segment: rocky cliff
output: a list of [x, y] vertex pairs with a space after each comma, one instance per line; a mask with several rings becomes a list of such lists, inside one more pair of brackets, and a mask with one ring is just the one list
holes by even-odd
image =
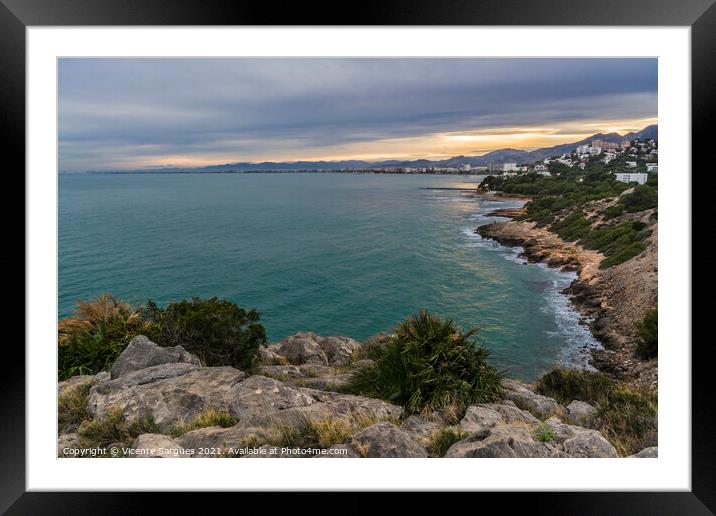
[[[600, 270], [599, 264], [606, 258], [598, 251], [586, 249], [575, 242], [566, 242], [545, 227], [538, 227], [534, 222], [515, 220], [494, 223], [478, 227], [475, 231], [483, 237], [495, 240], [503, 245], [523, 247], [522, 255], [529, 263], [544, 262], [549, 266], [577, 272], [578, 277], [566, 291], [570, 296], [575, 306], [590, 324], [591, 333], [605, 346], [603, 350], [592, 350], [593, 364], [597, 369], [634, 386], [645, 387], [656, 390], [657, 384], [658, 359], [640, 360], [635, 353], [639, 340], [637, 324], [656, 305], [658, 297], [658, 228], [653, 209], [621, 216], [617, 221], [640, 221], [651, 230], [651, 236], [647, 239], [645, 251], [621, 264]], [[614, 203], [614, 198], [590, 203], [586, 210], [589, 220], [595, 226], [604, 222], [601, 216], [605, 208]], [[518, 216], [519, 213], [500, 213], [501, 216]]]
[[[326, 458], [391, 457], [617, 457], [617, 450], [592, 426], [597, 409], [579, 400], [565, 406], [535, 392], [531, 386], [510, 380], [504, 380], [505, 398], [496, 403], [477, 404], [458, 410], [453, 407], [427, 414], [406, 414], [403, 408], [380, 400], [345, 393], [343, 389], [352, 371], [368, 362], [360, 357], [363, 344], [346, 337], [323, 337], [310, 333], [299, 333], [261, 350], [260, 364], [252, 374], [229, 367], [202, 367], [198, 359], [179, 346], [163, 349], [142, 336], [135, 337], [109, 371], [93, 376], [77, 376], [59, 384], [60, 425], [57, 456], [196, 457], [322, 457]], [[637, 456], [655, 456], [656, 449], [649, 448]]]

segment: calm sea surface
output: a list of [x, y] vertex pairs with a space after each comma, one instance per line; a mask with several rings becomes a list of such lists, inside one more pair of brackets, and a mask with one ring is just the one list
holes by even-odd
[[228, 298], [243, 307], [259, 309], [272, 342], [299, 331], [312, 331], [326, 335], [345, 335], [360, 339], [391, 328], [396, 322], [424, 307], [450, 317], [464, 327], [480, 326], [479, 340], [492, 350], [494, 362], [515, 377], [530, 380], [555, 364], [586, 365], [586, 347], [598, 345], [561, 292], [576, 276], [518, 260], [516, 249], [503, 248], [472, 233], [475, 227], [496, 219], [484, 215], [495, 208], [519, 205], [514, 202], [481, 200], [466, 191], [422, 189], [426, 187], [475, 187], [480, 177], [352, 174], [176, 174], [167, 175], [62, 175], [59, 180], [59, 317], [70, 316], [76, 299], [88, 299], [108, 291], [129, 302], [140, 303], [150, 298], [161, 304], [194, 296]]

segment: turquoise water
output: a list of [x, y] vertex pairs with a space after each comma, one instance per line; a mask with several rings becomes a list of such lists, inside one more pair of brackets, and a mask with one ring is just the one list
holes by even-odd
[[398, 321], [424, 307], [450, 317], [464, 327], [479, 325], [479, 339], [492, 350], [494, 362], [514, 376], [529, 380], [557, 363], [586, 365], [586, 346], [597, 345], [561, 291], [574, 279], [574, 274], [563, 273], [517, 259], [517, 250], [504, 248], [473, 233], [475, 227], [493, 220], [484, 215], [495, 208], [518, 205], [513, 201], [484, 201], [465, 191], [422, 189], [426, 187], [474, 187], [480, 177], [352, 174], [176, 174], [168, 175], [62, 175], [59, 179], [59, 317], [70, 316], [75, 300], [92, 298], [107, 291], [136, 304], [152, 298], [161, 304], [193, 296], [226, 298], [259, 310], [272, 342], [299, 331], [313, 331], [326, 335], [347, 335], [360, 340], [389, 329]]

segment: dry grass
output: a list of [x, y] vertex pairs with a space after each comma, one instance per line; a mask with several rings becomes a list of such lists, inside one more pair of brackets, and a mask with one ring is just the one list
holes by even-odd
[[129, 305], [116, 299], [111, 293], [105, 293], [90, 301], [77, 300], [76, 304], [75, 315], [77, 319], [87, 321], [96, 326], [100, 322], [106, 322], [119, 313], [131, 311]]
[[207, 409], [195, 417], [188, 423], [180, 424], [173, 428], [170, 434], [176, 438], [190, 431], [202, 428], [217, 426], [227, 428], [235, 425], [239, 421], [226, 412], [212, 409]]
[[104, 448], [110, 445], [130, 446], [134, 439], [138, 436], [145, 433], [160, 433], [159, 429], [152, 419], [137, 420], [128, 422], [120, 410], [116, 409], [111, 409], [102, 417], [84, 420], [78, 427], [77, 432], [81, 439], [82, 447], [97, 447]]
[[58, 398], [58, 428], [59, 434], [62, 434], [74, 432], [84, 420], [90, 417], [87, 411], [87, 400], [93, 381], [68, 389]]
[[428, 447], [433, 455], [437, 457], [444, 457], [445, 454], [452, 445], [464, 439], [469, 436], [469, 434], [459, 429], [444, 428], [436, 431], [431, 436], [428, 443]]

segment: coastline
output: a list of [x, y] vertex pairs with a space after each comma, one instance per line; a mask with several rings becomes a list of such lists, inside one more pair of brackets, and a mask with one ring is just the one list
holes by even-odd
[[[546, 228], [538, 228], [534, 222], [508, 220], [479, 226], [474, 231], [482, 237], [493, 240], [506, 247], [522, 247], [520, 255], [530, 263], [543, 263], [549, 267], [576, 272], [578, 276], [565, 291], [574, 307], [588, 322], [591, 333], [602, 345], [604, 349], [590, 349], [592, 364], [596, 369], [628, 384], [656, 390], [658, 382], [657, 373], [658, 359], [642, 361], [634, 355], [637, 339], [636, 321], [641, 319], [649, 306], [653, 305], [657, 295], [656, 281], [657, 230], [650, 240], [648, 250], [642, 255], [610, 269], [600, 269], [599, 264], [605, 258], [600, 252], [585, 249], [575, 243], [566, 242]], [[511, 218], [521, 215], [521, 209], [497, 209], [489, 215]]]

